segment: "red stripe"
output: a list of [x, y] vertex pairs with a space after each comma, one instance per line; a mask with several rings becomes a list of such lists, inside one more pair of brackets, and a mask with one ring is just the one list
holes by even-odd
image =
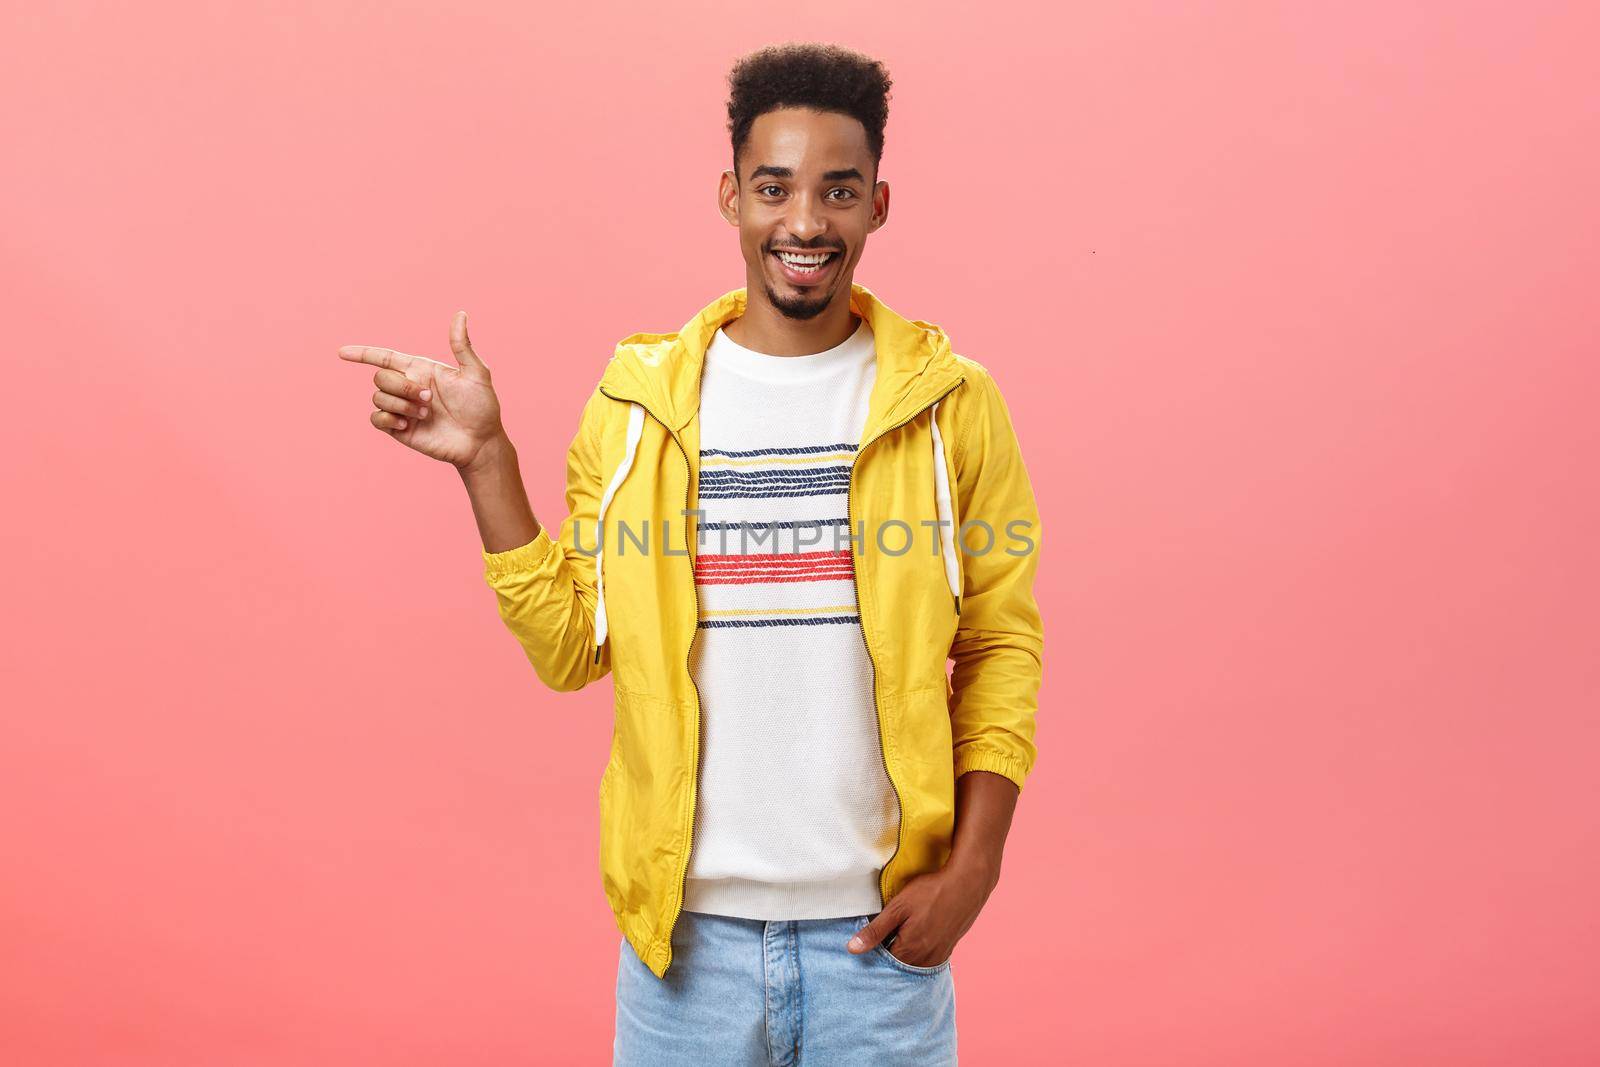
[[695, 579], [723, 577], [734, 577], [744, 575], [774, 575], [828, 573], [853, 575], [853, 568], [848, 566], [824, 565], [817, 565], [808, 567], [778, 568], [753, 567], [700, 570], [694, 572]]
[[834, 563], [820, 564], [809, 564], [790, 567], [771, 567], [752, 565], [723, 568], [696, 568], [695, 575], [720, 576], [760, 573], [784, 574], [789, 573], [806, 573], [820, 571], [841, 571], [852, 574], [853, 568], [849, 563], [839, 564]]
[[738, 563], [748, 561], [768, 561], [779, 562], [793, 560], [849, 560], [853, 554], [847, 549], [825, 551], [740, 554], [701, 554], [696, 561], [703, 564]]
[[754, 570], [784, 572], [839, 568], [852, 569], [850, 561], [834, 562], [803, 561], [792, 565], [776, 565], [746, 564], [734, 566], [704, 567], [695, 567], [695, 573], [719, 574], [748, 572]]
[[777, 583], [788, 582], [839, 580], [849, 580], [853, 577], [850, 571], [821, 571], [812, 573], [793, 573], [750, 575], [718, 575], [702, 577], [696, 576], [697, 585], [722, 584], [747, 584], [767, 582]]
[[854, 563], [849, 560], [829, 560], [825, 561], [808, 560], [789, 563], [780, 562], [727, 564], [721, 565], [696, 565], [695, 569], [696, 573], [736, 573], [751, 570], [789, 571], [839, 567], [852, 568]]

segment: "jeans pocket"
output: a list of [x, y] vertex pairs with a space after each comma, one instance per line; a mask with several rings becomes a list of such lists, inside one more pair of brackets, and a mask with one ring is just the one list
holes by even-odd
[[924, 976], [931, 976], [939, 974], [949, 969], [951, 961], [948, 959], [934, 966], [921, 966], [908, 963], [897, 958], [887, 949], [880, 944], [875, 950], [883, 956], [892, 966], [909, 973]]
[[[895, 957], [881, 940], [872, 950], [875, 956], [896, 969], [909, 974], [927, 977], [941, 974], [950, 968], [951, 962], [948, 958], [939, 964], [928, 966], [914, 965]], [[857, 928], [861, 929], [871, 921], [872, 915], [859, 918]]]

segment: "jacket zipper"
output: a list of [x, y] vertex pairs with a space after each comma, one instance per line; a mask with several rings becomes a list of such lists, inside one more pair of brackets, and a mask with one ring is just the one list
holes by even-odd
[[[696, 707], [694, 731], [694, 771], [682, 873], [680, 877], [680, 895], [674, 914], [665, 934], [670, 953], [671, 937], [683, 908], [696, 813], [700, 771], [700, 744], [701, 696], [693, 676], [692, 663], [692, 649], [699, 627], [698, 591], [694, 576], [695, 555], [688, 535], [690, 492], [689, 480], [686, 474], [685, 505], [685, 549], [690, 553], [692, 602], [694, 606], [694, 626], [688, 643], [686, 668], [695, 696]], [[679, 441], [679, 447], [684, 456], [687, 470], [692, 473], [687, 450]]]
[[[878, 671], [866, 633], [864, 620], [859, 627], [872, 671], [873, 704], [879, 732], [880, 752], [886, 776], [895, 794], [897, 807], [897, 831], [896, 846], [880, 872], [880, 912], [887, 904], [887, 875], [903, 844], [904, 812], [901, 794], [888, 765], [882, 715], [878, 697]], [[965, 382], [963, 375], [950, 388], [897, 423], [882, 430], [862, 445], [851, 462], [850, 486], [847, 495], [847, 529], [853, 534], [853, 500], [855, 485], [855, 467], [867, 447], [891, 431], [906, 424]], [[856, 595], [858, 616], [860, 615], [860, 595], [856, 567], [852, 564], [852, 584]]]
[[[699, 743], [701, 710], [701, 695], [692, 671], [692, 649], [699, 627], [698, 590], [694, 578], [694, 565], [697, 557], [688, 533], [690, 496], [689, 476], [694, 473], [688, 452], [675, 432], [668, 428], [668, 432], [678, 446], [686, 465], [686, 477], [684, 510], [685, 528], [685, 547], [691, 566], [691, 594], [694, 607], [694, 628], [691, 632], [686, 657], [686, 672], [695, 695], [695, 712], [693, 746], [694, 773], [684, 851], [684, 861], [680, 879], [680, 894], [673, 917], [664, 935], [670, 954], [671, 936], [683, 909], [690, 853], [693, 846], [693, 835], [700, 775]], [[667, 423], [640, 401], [641, 407], [666, 428]], [[601, 389], [602, 394], [620, 401], [624, 399]]]
[[[694, 740], [694, 771], [679, 897], [673, 917], [664, 935], [670, 953], [671, 937], [683, 908], [691, 850], [700, 776], [699, 744], [701, 709], [701, 696], [692, 672], [692, 647], [699, 628], [698, 590], [693, 580], [694, 553], [688, 531], [690, 488], [686, 473], [685, 502], [685, 547], [691, 563], [691, 593], [694, 606], [694, 629], [691, 633], [686, 658], [686, 670], [696, 697]], [[903, 843], [904, 817], [903, 803], [899, 789], [888, 766], [881, 711], [878, 699], [878, 670], [866, 634], [866, 628], [863, 623], [860, 628], [873, 676], [873, 702], [885, 775], [896, 797], [898, 819], [896, 847], [879, 874], [880, 908], [887, 903], [886, 885], [888, 872]], [[966, 382], [964, 374], [945, 391], [898, 422], [881, 430], [861, 446], [852, 460], [850, 486], [847, 492], [847, 528], [853, 532], [853, 503], [856, 465], [867, 447], [891, 431], [905, 425]], [[684, 457], [688, 475], [693, 473], [687, 450], [675, 432], [669, 431]], [[856, 595], [858, 616], [860, 612], [859, 581], [852, 564], [852, 586]], [[647, 406], [639, 402], [648, 413], [665, 427], [667, 423]], [[602, 388], [599, 392], [615, 400], [633, 403], [609, 392]]]

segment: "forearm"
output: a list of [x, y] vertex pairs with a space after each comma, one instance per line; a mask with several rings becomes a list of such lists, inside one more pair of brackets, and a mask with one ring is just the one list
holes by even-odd
[[954, 836], [949, 866], [971, 870], [992, 890], [999, 880], [1003, 850], [1020, 793], [1015, 783], [1001, 774], [975, 769], [956, 778], [956, 808]]
[[484, 549], [490, 553], [501, 552], [527, 544], [537, 536], [541, 528], [533, 513], [522, 481], [516, 452], [509, 439], [502, 436], [485, 445], [474, 463], [458, 469], [469, 496]]

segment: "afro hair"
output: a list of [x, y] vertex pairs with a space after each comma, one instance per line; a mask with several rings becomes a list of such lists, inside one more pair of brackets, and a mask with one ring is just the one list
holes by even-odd
[[780, 107], [798, 107], [845, 114], [862, 122], [876, 169], [881, 161], [891, 79], [884, 64], [861, 53], [829, 43], [789, 42], [768, 46], [739, 58], [729, 73], [730, 94], [727, 105], [736, 176], [740, 156], [757, 116]]

